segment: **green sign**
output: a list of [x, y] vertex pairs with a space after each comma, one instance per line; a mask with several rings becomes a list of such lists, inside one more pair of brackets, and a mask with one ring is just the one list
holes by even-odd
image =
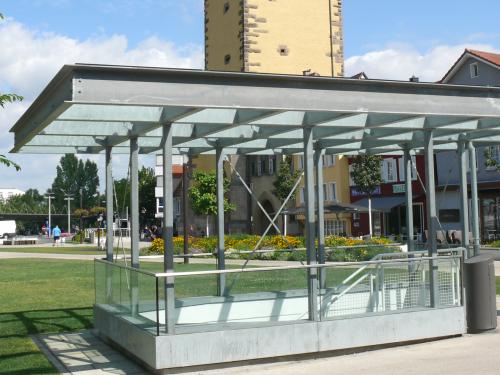
[[400, 193], [405, 193], [406, 191], [406, 189], [405, 184], [394, 184], [396, 185], [392, 185], [393, 189], [393, 193], [395, 194]]

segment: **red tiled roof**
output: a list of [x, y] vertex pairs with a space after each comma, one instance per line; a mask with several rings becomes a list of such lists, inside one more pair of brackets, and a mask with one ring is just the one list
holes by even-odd
[[487, 61], [500, 67], [500, 54], [488, 52], [466, 49], [467, 52], [475, 56]]
[[495, 65], [500, 67], [500, 54], [469, 49], [465, 49], [463, 53], [452, 66], [442, 79], [437, 83], [444, 83], [457, 66], [463, 62], [466, 55], [471, 55], [481, 59], [489, 62]]

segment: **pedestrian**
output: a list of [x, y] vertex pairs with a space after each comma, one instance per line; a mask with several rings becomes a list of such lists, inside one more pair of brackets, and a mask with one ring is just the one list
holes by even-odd
[[56, 227], [53, 229], [52, 234], [54, 239], [54, 243], [53, 246], [55, 246], [59, 244], [60, 239], [61, 235], [61, 231], [57, 224]]

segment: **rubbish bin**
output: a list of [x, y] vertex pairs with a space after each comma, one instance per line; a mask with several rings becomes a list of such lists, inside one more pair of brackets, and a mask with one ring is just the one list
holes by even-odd
[[481, 255], [464, 260], [464, 277], [466, 297], [467, 323], [469, 333], [478, 333], [483, 331], [495, 329], [497, 326], [496, 301], [496, 293], [495, 274], [493, 258], [488, 255]]

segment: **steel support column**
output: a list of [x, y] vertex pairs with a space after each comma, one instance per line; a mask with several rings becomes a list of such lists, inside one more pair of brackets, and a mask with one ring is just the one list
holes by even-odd
[[457, 154], [458, 152], [459, 169], [460, 191], [460, 226], [462, 234], [461, 241], [462, 246], [468, 250], [465, 253], [465, 257], [469, 257], [471, 255], [469, 252], [470, 239], [469, 232], [469, 219], [468, 196], [467, 164], [467, 150], [465, 141], [463, 140], [463, 136], [460, 136], [460, 140], [458, 143], [458, 147]]
[[[171, 123], [163, 124], [162, 148], [163, 156], [163, 229], [162, 231], [164, 243], [164, 272], [174, 272], [173, 249], [173, 190], [172, 167], [172, 137], [173, 131]], [[165, 331], [169, 334], [173, 334], [175, 330], [175, 305], [174, 278], [165, 278]]]
[[[138, 155], [139, 151], [138, 142], [138, 137], [130, 138], [130, 185], [131, 189], [130, 194], [130, 219], [131, 259], [131, 266], [135, 268], [139, 268], [139, 205], [138, 199], [139, 197], [138, 188]], [[138, 284], [138, 276], [137, 272], [131, 272], [130, 277], [131, 291], [131, 311], [134, 316], [138, 314], [139, 293]]]
[[[317, 205], [318, 209], [317, 216], [318, 250], [318, 255], [317, 260], [319, 264], [325, 264], [325, 228], [324, 205], [323, 164], [323, 160], [324, 150], [317, 149], [315, 153], [316, 181], [317, 201], [318, 199]], [[319, 269], [319, 280], [320, 288], [324, 290], [326, 283], [326, 268]]]
[[139, 237], [140, 233], [139, 222], [139, 204], [138, 171], [138, 156], [139, 152], [138, 141], [138, 137], [130, 138], [130, 185], [131, 189], [130, 194], [130, 219], [131, 221], [130, 226], [131, 230], [130, 234], [131, 240], [131, 261], [132, 267], [139, 268]]
[[[316, 237], [315, 232], [315, 205], [314, 182], [314, 161], [313, 138], [313, 133], [312, 128], [304, 128], [303, 132], [304, 144], [304, 161], [305, 183], [305, 206], [306, 210], [305, 237], [307, 256], [307, 265], [315, 265], [317, 257], [316, 253], [315, 242]], [[309, 320], [319, 320], [318, 305], [318, 285], [317, 268], [310, 268], [308, 271], [308, 296]]]
[[[216, 151], [216, 185], [217, 207], [217, 267], [220, 271], [225, 269], [225, 256], [224, 233], [224, 158], [225, 158], [223, 149], [217, 146]], [[219, 296], [225, 295], [225, 275], [221, 274], [218, 277], [218, 285], [217, 292]]]
[[[105, 156], [106, 200], [106, 260], [109, 262], [113, 262], [113, 247], [114, 243], [113, 232], [113, 215], [114, 211], [113, 200], [113, 189], [112, 166], [112, 147], [107, 145], [105, 152]], [[106, 266], [106, 301], [109, 303], [112, 299], [112, 284], [114, 267]]]
[[[426, 195], [427, 215], [428, 237], [427, 235], [428, 256], [431, 257], [437, 258], [437, 232], [438, 224], [436, 207], [435, 184], [434, 151], [433, 131], [426, 131], [424, 134], [424, 148], [426, 171]], [[433, 259], [429, 263], [430, 302], [431, 307], [436, 307], [439, 300], [438, 293], [437, 263]]]
[[415, 251], [414, 240], [414, 234], [413, 211], [413, 203], [412, 180], [412, 172], [413, 168], [410, 151], [410, 147], [406, 147], [404, 151], [405, 178], [405, 190], [406, 212], [407, 244], [408, 248], [408, 252]]
[[468, 141], [469, 159], [470, 165], [471, 187], [471, 219], [473, 239], [473, 256], [479, 255], [480, 245], [479, 215], [478, 198], [477, 173], [477, 169], [476, 152], [473, 142]]
[[106, 257], [107, 261], [112, 262], [113, 260], [113, 247], [114, 243], [113, 222], [114, 213], [113, 196], [113, 187], [112, 164], [112, 147], [107, 145], [105, 153], [105, 164], [106, 186]]

